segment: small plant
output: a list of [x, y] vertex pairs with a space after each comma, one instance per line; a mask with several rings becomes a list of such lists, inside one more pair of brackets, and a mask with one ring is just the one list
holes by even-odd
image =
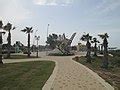
[[116, 56], [115, 57], [111, 57], [110, 59], [111, 65], [115, 66], [120, 67], [120, 57]]
[[71, 56], [75, 54], [73, 53], [67, 54], [59, 53], [50, 53], [49, 56]]

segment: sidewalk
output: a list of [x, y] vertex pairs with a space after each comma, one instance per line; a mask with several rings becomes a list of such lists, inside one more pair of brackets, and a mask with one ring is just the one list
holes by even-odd
[[[53, 77], [49, 79], [46, 83], [43, 88], [43, 90], [114, 90], [114, 88], [110, 85], [104, 81], [104, 80], [91, 70], [86, 67], [85, 66], [74, 61], [73, 61], [71, 56], [68, 56], [64, 57], [46, 57], [49, 58], [51, 60], [56, 61], [58, 66], [57, 67], [57, 71], [55, 68], [55, 73], [51, 75]], [[52, 81], [54, 82], [50, 82], [51, 81]], [[54, 78], [54, 81], [53, 80]], [[52, 84], [49, 84], [50, 83]]]

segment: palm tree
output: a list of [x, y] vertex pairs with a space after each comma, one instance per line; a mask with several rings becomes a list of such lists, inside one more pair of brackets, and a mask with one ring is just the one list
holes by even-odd
[[3, 28], [3, 23], [4, 22], [0, 21], [0, 64], [3, 64], [2, 59], [2, 33], [6, 34], [4, 33], [6, 32], [1, 31]]
[[101, 34], [97, 36], [101, 36], [99, 37], [103, 39], [103, 44], [104, 52], [103, 50], [104, 57], [102, 65], [103, 68], [108, 68], [108, 63], [109, 65], [108, 58], [108, 42], [107, 38], [109, 38], [108, 34], [106, 32], [105, 34]]
[[30, 33], [34, 32], [33, 31], [33, 28], [31, 27], [27, 27], [24, 29], [20, 31], [27, 33], [25, 34], [28, 34], [28, 57], [30, 57]]
[[82, 41], [86, 41], [87, 43], [86, 42], [87, 52], [86, 56], [87, 58], [87, 62], [91, 63], [91, 55], [90, 57], [91, 51], [91, 45], [90, 41], [92, 38], [93, 37], [88, 34], [90, 33], [83, 35], [81, 38]]
[[97, 56], [97, 43], [101, 43], [96, 39], [98, 38], [92, 38], [94, 39], [90, 42], [95, 44], [94, 47], [94, 56]]
[[3, 28], [4, 30], [8, 31], [8, 35], [7, 39], [8, 43], [7, 46], [8, 44], [7, 48], [8, 52], [7, 54], [7, 58], [10, 58], [11, 51], [10, 53], [11, 49], [11, 30], [14, 30], [15, 28], [14, 26], [12, 29], [12, 24], [11, 23], [7, 23]]

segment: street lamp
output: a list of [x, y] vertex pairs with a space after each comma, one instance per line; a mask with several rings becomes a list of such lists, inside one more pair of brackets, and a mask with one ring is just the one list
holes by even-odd
[[47, 29], [47, 38], [48, 36], [48, 32], [50, 24], [48, 24]]
[[38, 59], [38, 51], [39, 47], [38, 46], [38, 42], [40, 38], [40, 36], [35, 36], [35, 38], [37, 41], [37, 51], [36, 56]]
[[2, 29], [3, 29], [3, 24], [1, 20], [0, 23], [0, 64], [3, 64], [2, 59], [2, 34], [6, 34], [5, 33]]
[[34, 46], [35, 40], [36, 32], [39, 30], [36, 30], [34, 34], [33, 43]]
[[32, 50], [34, 54], [35, 48], [34, 46], [36, 33], [38, 30], [36, 30], [34, 34], [33, 43]]

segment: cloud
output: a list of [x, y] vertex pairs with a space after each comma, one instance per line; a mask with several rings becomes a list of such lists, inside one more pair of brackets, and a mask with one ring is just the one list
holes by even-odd
[[101, 4], [96, 7], [98, 10], [99, 11], [101, 12], [99, 13], [107, 13], [112, 11], [119, 7], [120, 7], [120, 0], [102, 0]]
[[58, 5], [62, 6], [66, 6], [72, 4], [73, 2], [73, 0], [33, 0], [35, 4], [39, 5], [43, 5], [54, 6]]
[[13, 21], [11, 22], [15, 21], [13, 22], [18, 23], [28, 18], [29, 18], [29, 17], [31, 13], [31, 12], [23, 7], [22, 2], [19, 1], [21, 0], [10, 0], [12, 1], [6, 0], [0, 0], [0, 11], [1, 11], [0, 15], [0, 19], [6, 21], [6, 22], [11, 21], [9, 22]]

